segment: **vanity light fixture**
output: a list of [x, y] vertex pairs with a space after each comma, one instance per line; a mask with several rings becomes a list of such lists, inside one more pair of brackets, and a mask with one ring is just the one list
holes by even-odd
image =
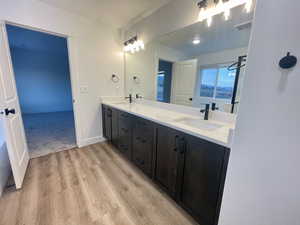
[[134, 37], [125, 42], [124, 43], [124, 47], [123, 51], [126, 52], [131, 52], [132, 54], [136, 52], [139, 52], [140, 50], [144, 50], [145, 46], [144, 47], [144, 42], [142, 40], [138, 40], [138, 38], [139, 37], [135, 36]]
[[227, 20], [229, 19], [231, 12], [230, 14], [231, 9], [244, 4], [246, 12], [248, 13], [252, 10], [253, 0], [213, 0], [214, 4], [215, 5], [209, 8], [208, 7], [208, 0], [203, 0], [197, 3], [200, 10], [199, 14], [198, 19], [200, 22], [206, 20], [207, 22], [208, 27], [211, 26], [213, 16], [223, 13], [224, 15], [224, 19]]

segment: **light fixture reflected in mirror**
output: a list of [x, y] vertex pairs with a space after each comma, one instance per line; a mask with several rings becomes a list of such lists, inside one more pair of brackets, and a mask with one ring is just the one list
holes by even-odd
[[138, 37], [136, 36], [134, 37], [129, 40], [125, 42], [124, 41], [124, 46], [123, 51], [125, 52], [129, 52], [133, 54], [133, 53], [138, 52], [141, 50], [144, 50], [145, 46], [144, 47], [144, 42], [142, 40], [138, 40]]
[[193, 41], [193, 44], [196, 45], [200, 44], [200, 42], [201, 42], [199, 38], [195, 38]]
[[206, 20], [208, 28], [212, 25], [213, 16], [223, 13], [224, 15], [224, 19], [227, 20], [229, 19], [231, 9], [241, 5], [245, 4], [245, 8], [247, 13], [251, 11], [253, 3], [253, 0], [213, 0], [214, 4], [215, 5], [209, 8], [208, 7], [208, 0], [203, 0], [197, 3], [200, 10], [199, 14], [198, 19], [200, 22]]

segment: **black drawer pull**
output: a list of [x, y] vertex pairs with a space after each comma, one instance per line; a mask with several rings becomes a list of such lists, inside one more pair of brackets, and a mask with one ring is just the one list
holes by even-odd
[[173, 151], [176, 152], [177, 152], [177, 148], [174, 148]]
[[144, 139], [140, 142], [145, 143], [148, 141]]

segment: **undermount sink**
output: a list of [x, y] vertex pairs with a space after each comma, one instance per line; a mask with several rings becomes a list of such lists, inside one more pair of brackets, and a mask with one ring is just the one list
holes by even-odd
[[201, 119], [185, 118], [180, 119], [176, 120], [176, 122], [180, 123], [196, 128], [206, 130], [214, 130], [223, 127], [223, 125], [217, 124]]

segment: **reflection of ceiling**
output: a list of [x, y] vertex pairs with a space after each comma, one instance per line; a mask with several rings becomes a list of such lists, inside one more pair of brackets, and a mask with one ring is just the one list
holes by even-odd
[[[207, 27], [206, 22], [200, 22], [187, 27], [182, 29], [160, 37], [158, 41], [162, 44], [180, 51], [189, 56], [196, 56], [204, 53], [221, 51], [222, 50], [244, 47], [248, 46], [250, 35], [251, 28], [240, 30], [238, 30], [235, 26], [248, 21], [252, 20], [253, 14], [244, 13], [244, 7], [237, 7], [231, 11], [231, 18], [227, 21], [225, 21], [223, 15], [220, 15], [213, 17], [213, 21], [211, 27]], [[201, 42], [199, 45], [193, 45], [192, 41], [196, 38], [199, 38]]]
[[103, 22], [119, 28], [125, 25], [130, 22], [130, 21], [147, 13], [154, 10], [173, 0], [39, 0], [55, 7], [60, 8], [84, 17], [94, 20]]
[[11, 48], [19, 48], [28, 50], [33, 51], [37, 51], [57, 53], [66, 53], [66, 39], [64, 38], [48, 34], [41, 32], [31, 30], [22, 28], [15, 26], [7, 25], [7, 30], [9, 42]]

